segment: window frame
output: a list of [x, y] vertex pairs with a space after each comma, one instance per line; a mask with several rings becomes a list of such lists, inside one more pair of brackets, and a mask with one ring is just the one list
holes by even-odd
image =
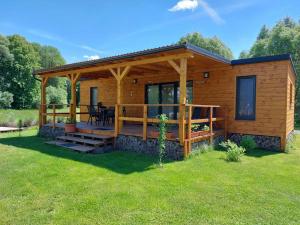
[[[256, 120], [256, 82], [257, 80], [256, 75], [250, 75], [246, 76], [237, 76], [236, 79], [236, 97], [235, 114], [235, 120], [247, 120], [252, 121]], [[254, 101], [253, 104], [253, 115], [251, 116], [241, 116], [238, 114], [238, 110], [240, 105], [239, 97], [240, 89], [240, 80], [246, 79], [250, 79], [248, 78], [254, 79], [253, 96]]]

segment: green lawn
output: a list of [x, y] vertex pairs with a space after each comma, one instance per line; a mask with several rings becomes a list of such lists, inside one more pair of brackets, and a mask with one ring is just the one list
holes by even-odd
[[[36, 130], [22, 132], [21, 138], [16, 134], [2, 134], [0, 140], [0, 224], [60, 224], [64, 225], [73, 224], [199, 224], [299, 224], [300, 212], [300, 149], [292, 150], [289, 154], [275, 153], [259, 150], [249, 152], [240, 163], [229, 163], [224, 160], [224, 152], [218, 151], [211, 151], [185, 161], [166, 163], [163, 169], [156, 167], [156, 159], [142, 155], [132, 153], [120, 152], [99, 155], [83, 154], [76, 153], [60, 148], [46, 145], [41, 138], [35, 136]], [[296, 142], [300, 147], [300, 136]]]
[[38, 114], [39, 114], [38, 110], [34, 109], [24, 110], [4, 109], [0, 109], [0, 124], [3, 125], [8, 125], [12, 126], [18, 123], [16, 122], [21, 119], [23, 122], [27, 120], [36, 121], [38, 121]]

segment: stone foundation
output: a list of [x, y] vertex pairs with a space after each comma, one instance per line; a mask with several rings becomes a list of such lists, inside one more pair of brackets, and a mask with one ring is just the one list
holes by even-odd
[[[159, 151], [158, 150], [158, 143], [157, 139], [147, 139], [145, 142], [142, 138], [142, 137], [119, 135], [116, 139], [116, 149], [120, 150], [129, 151], [134, 151], [134, 152], [146, 154], [154, 156], [158, 156]], [[165, 157], [169, 159], [175, 160], [179, 160], [183, 159], [183, 147], [176, 141], [166, 141], [166, 153]]]
[[38, 135], [45, 138], [49, 138], [54, 139], [59, 136], [63, 136], [65, 134], [64, 129], [64, 127], [57, 127], [53, 128], [52, 126], [42, 126], [39, 130]]
[[241, 140], [243, 136], [249, 136], [253, 137], [257, 145], [257, 147], [262, 148], [268, 150], [277, 151], [281, 151], [280, 147], [281, 143], [281, 139], [280, 137], [272, 136], [254, 135], [250, 135], [233, 133], [227, 136], [232, 141], [237, 142], [235, 143], [240, 144]]

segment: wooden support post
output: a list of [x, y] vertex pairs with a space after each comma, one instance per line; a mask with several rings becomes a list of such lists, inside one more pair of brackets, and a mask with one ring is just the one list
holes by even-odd
[[224, 134], [225, 140], [227, 140], [228, 130], [228, 126], [227, 115], [228, 111], [227, 113], [227, 109], [225, 106], [224, 111]]
[[179, 74], [180, 78], [179, 87], [180, 92], [179, 109], [179, 129], [178, 131], [180, 143], [181, 145], [185, 145], [185, 114], [186, 106], [185, 108], [186, 102], [186, 92], [187, 72], [187, 57], [182, 57], [184, 58], [180, 58], [180, 64], [178, 67], [177, 63], [173, 60], [172, 59], [168, 60], [168, 62]]
[[192, 124], [191, 122], [192, 118], [192, 108], [191, 104], [188, 108], [188, 139], [187, 137], [188, 141], [188, 155], [191, 151], [191, 140]]
[[119, 133], [119, 106], [117, 103], [115, 106], [115, 129], [114, 136], [117, 137]]
[[77, 103], [76, 88], [76, 84], [80, 77], [80, 74], [77, 74], [76, 73], [68, 75], [69, 78], [71, 83], [71, 97], [70, 112], [70, 116], [72, 119], [76, 119], [76, 113]]
[[146, 103], [143, 107], [143, 140], [146, 140], [147, 138], [147, 113], [148, 115], [147, 111], [148, 109]]
[[44, 125], [45, 123], [46, 125], [47, 116], [45, 115], [47, 107], [46, 109], [46, 89], [48, 78], [49, 77], [43, 77], [41, 83], [41, 106], [40, 111], [41, 109], [40, 127]]
[[56, 106], [54, 103], [52, 108], [53, 114], [53, 130], [55, 127], [56, 113]]
[[184, 145], [185, 133], [185, 114], [186, 106], [185, 108], [186, 100], [186, 90], [187, 72], [187, 58], [184, 58], [180, 59], [180, 99], [179, 118], [179, 136], [180, 144], [183, 145]]
[[117, 128], [119, 130], [115, 130], [115, 134], [116, 136], [121, 130], [123, 125], [123, 121], [120, 121], [119, 118], [120, 117], [122, 112], [120, 109], [120, 105], [122, 101], [123, 97], [122, 96], [123, 92], [122, 91], [122, 82], [123, 78], [127, 75], [131, 67], [132, 66], [127, 66], [122, 70], [121, 71], [121, 67], [117, 67], [116, 69], [110, 68], [109, 69], [112, 74], [116, 79], [117, 83], [117, 97], [116, 102], [118, 106], [118, 111], [114, 111], [119, 113], [117, 114], [115, 114], [115, 123], [118, 123], [117, 127], [115, 124], [115, 129]]
[[210, 107], [210, 113], [209, 124], [210, 138], [210, 143], [212, 146], [213, 142], [213, 107]]

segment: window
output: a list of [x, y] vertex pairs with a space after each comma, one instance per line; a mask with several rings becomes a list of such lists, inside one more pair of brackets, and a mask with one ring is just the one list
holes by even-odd
[[237, 83], [236, 92], [236, 119], [239, 120], [255, 120], [256, 97], [256, 76], [239, 76], [241, 77], [237, 77], [237, 80], [236, 85]]

